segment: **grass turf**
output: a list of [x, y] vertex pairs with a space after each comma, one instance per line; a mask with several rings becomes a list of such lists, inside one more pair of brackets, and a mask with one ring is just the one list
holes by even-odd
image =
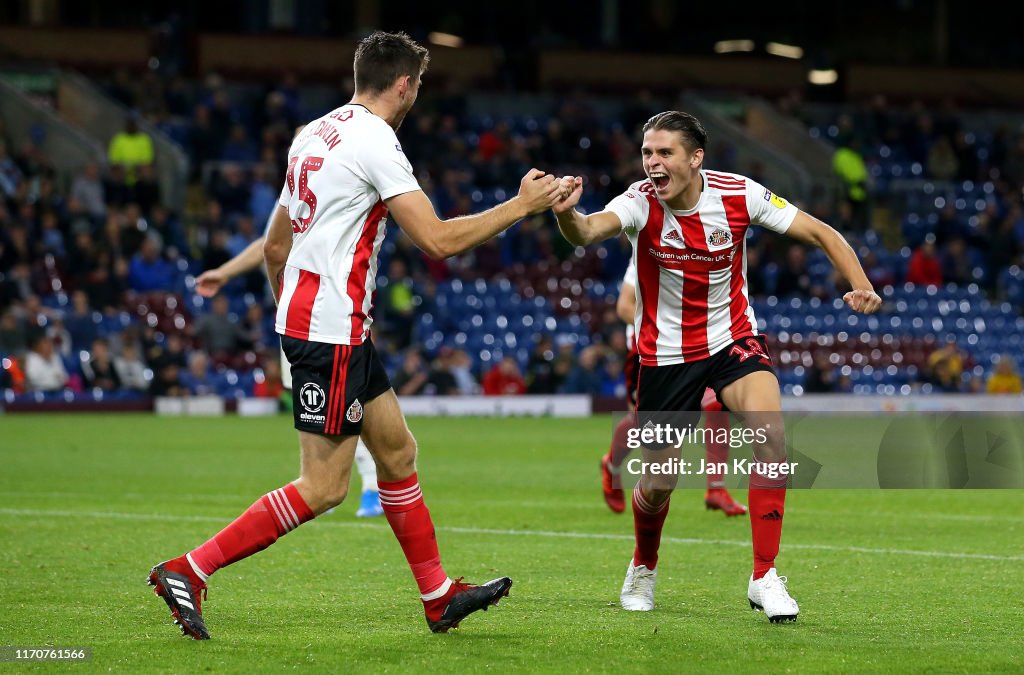
[[[448, 572], [481, 581], [505, 574], [515, 579], [511, 597], [446, 636], [428, 633], [409, 571], [385, 521], [355, 519], [356, 494], [334, 513], [304, 526], [261, 554], [221, 571], [213, 578], [205, 613], [214, 640], [200, 644], [179, 636], [164, 605], [143, 582], [150, 566], [204, 541], [261, 495], [295, 477], [298, 446], [288, 418], [175, 419], [143, 415], [11, 416], [0, 418], [0, 570], [0, 645], [92, 646], [91, 668], [139, 671], [244, 671], [301, 668], [317, 671], [607, 671], [770, 672], [1020, 671], [1024, 666], [1020, 626], [1024, 611], [1016, 586], [1024, 556], [1024, 511], [1020, 491], [942, 491], [790, 490], [780, 566], [803, 610], [797, 624], [773, 625], [746, 605], [745, 588], [750, 565], [749, 522], [704, 510], [700, 490], [683, 490], [674, 497], [662, 548], [655, 613], [626, 613], [617, 607], [618, 590], [632, 550], [630, 515], [613, 515], [600, 500], [596, 464], [611, 432], [609, 418], [575, 419], [411, 419], [421, 450], [420, 473]], [[821, 427], [841, 437], [843, 428]]]

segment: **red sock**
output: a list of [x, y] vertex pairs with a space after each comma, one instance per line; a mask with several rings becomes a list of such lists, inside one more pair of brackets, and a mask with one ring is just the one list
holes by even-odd
[[[706, 460], [709, 465], [718, 466], [728, 461], [729, 449], [728, 443], [718, 440], [728, 435], [730, 427], [728, 413], [722, 411], [722, 406], [715, 401], [714, 406], [708, 406], [704, 408], [705, 413], [704, 420], [705, 428], [711, 432], [711, 438], [706, 443]], [[707, 473], [707, 487], [711, 489], [724, 487], [724, 477], [722, 473], [717, 471]]]
[[614, 468], [619, 468], [625, 459], [633, 450], [627, 446], [629, 430], [635, 428], [635, 416], [631, 413], [624, 416], [616, 426], [613, 432], [613, 435], [607, 457], [610, 465]]
[[208, 541], [189, 553], [188, 559], [206, 578], [222, 567], [229, 565], [266, 548], [279, 538], [315, 516], [292, 483], [283, 487], [266, 494], [249, 507], [241, 516]]
[[780, 548], [787, 480], [785, 476], [778, 479], [770, 479], [755, 472], [751, 473], [748, 494], [754, 557], [754, 579], [760, 579], [773, 567]]
[[[450, 585], [448, 576], [442, 567], [433, 524], [419, 487], [417, 474], [413, 473], [409, 478], [394, 482], [378, 481], [380, 501], [387, 519], [404, 552], [422, 596], [430, 596]], [[432, 598], [424, 597], [426, 601]]]
[[669, 500], [659, 507], [652, 506], [644, 497], [638, 483], [633, 491], [632, 503], [636, 543], [633, 559], [634, 566], [644, 565], [649, 569], [654, 570], [657, 564], [662, 530], [669, 508]]

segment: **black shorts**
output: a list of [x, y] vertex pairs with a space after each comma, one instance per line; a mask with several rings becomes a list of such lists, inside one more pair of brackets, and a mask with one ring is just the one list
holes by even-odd
[[665, 366], [651, 366], [641, 365], [638, 380], [638, 411], [651, 412], [699, 412], [706, 387], [713, 389], [721, 403], [720, 393], [724, 387], [753, 372], [764, 371], [775, 373], [764, 336], [743, 337], [708, 358], [697, 361]]
[[368, 339], [361, 345], [338, 345], [303, 340], [282, 335], [282, 348], [291, 367], [294, 423], [296, 429], [325, 435], [360, 435], [362, 426], [364, 405], [391, 388], [391, 383], [372, 342]]

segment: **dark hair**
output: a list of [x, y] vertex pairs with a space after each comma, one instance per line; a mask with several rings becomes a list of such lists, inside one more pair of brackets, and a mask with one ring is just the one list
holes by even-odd
[[418, 79], [426, 69], [429, 62], [429, 54], [427, 49], [416, 42], [405, 32], [391, 33], [377, 31], [360, 41], [355, 52], [354, 63], [355, 88], [357, 92], [371, 94], [380, 93], [391, 87], [398, 78], [408, 75]]
[[694, 116], [688, 113], [679, 111], [665, 111], [650, 118], [643, 126], [643, 133], [652, 130], [661, 130], [674, 131], [681, 134], [684, 147], [691, 152], [699, 148], [704, 149], [707, 142], [707, 134], [701, 122]]

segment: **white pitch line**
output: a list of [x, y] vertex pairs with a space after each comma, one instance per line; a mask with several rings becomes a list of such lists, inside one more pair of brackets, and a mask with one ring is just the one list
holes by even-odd
[[[155, 514], [116, 512], [0, 508], [0, 514], [27, 517], [69, 517], [174, 522], [203, 522], [226, 523], [229, 519], [211, 516]], [[843, 546], [816, 544], [786, 543], [783, 548], [885, 555], [1000, 561], [1024, 561], [1024, 555], [1000, 555], [959, 552]], [[449, 533], [525, 537], [634, 541], [634, 536], [621, 534], [480, 528], [438, 526], [436, 530]], [[662, 542], [677, 544], [735, 546], [750, 547], [749, 541], [667, 537], [662, 537]], [[342, 522], [335, 520], [317, 520], [318, 526], [388, 530], [385, 526], [371, 523], [355, 522]]]

